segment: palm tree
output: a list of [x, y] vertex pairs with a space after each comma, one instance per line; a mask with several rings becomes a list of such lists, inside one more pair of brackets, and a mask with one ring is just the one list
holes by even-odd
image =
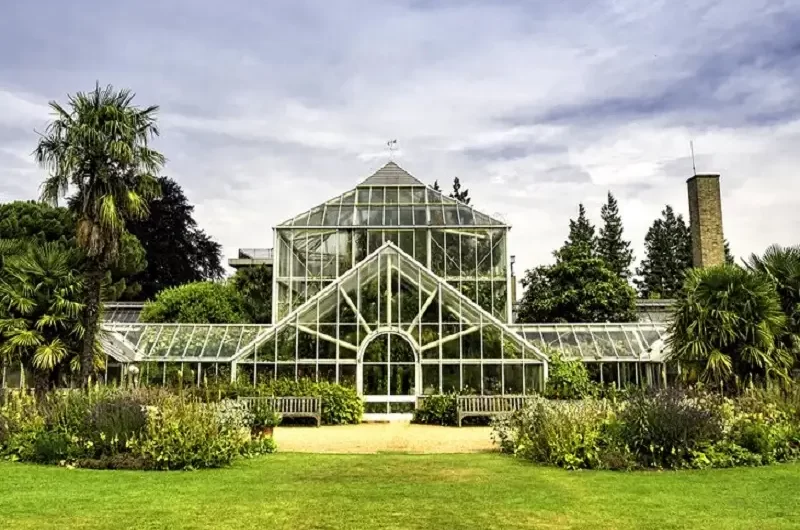
[[782, 339], [785, 346], [797, 356], [800, 352], [800, 246], [786, 247], [778, 245], [771, 245], [765, 252], [763, 256], [752, 254], [745, 264], [752, 271], [761, 273], [769, 277], [774, 284], [781, 301], [781, 306], [787, 317], [787, 332]]
[[46, 243], [42, 245], [32, 244], [22, 251], [6, 257], [0, 280], [0, 357], [9, 362], [21, 362], [26, 369], [33, 372], [37, 389], [42, 390], [54, 385], [70, 368], [71, 364], [76, 367], [84, 330], [81, 320], [83, 287], [78, 269], [81, 257], [77, 251], [66, 249], [55, 243]]
[[724, 264], [717, 267], [687, 270], [685, 283], [677, 298], [672, 320], [669, 326], [667, 343], [671, 350], [669, 357], [686, 367], [685, 374], [698, 373], [700, 379], [720, 385], [746, 381], [750, 382], [774, 378], [785, 379], [792, 362], [791, 356], [778, 340], [786, 329], [786, 318], [780, 306], [780, 301], [773, 285], [766, 276], [734, 265]]
[[85, 330], [81, 352], [81, 376], [87, 386], [93, 372], [93, 358], [98, 326], [102, 282], [106, 272], [117, 257], [126, 219], [141, 218], [147, 215], [147, 201], [158, 194], [156, 175], [165, 162], [164, 156], [149, 147], [149, 140], [158, 134], [156, 123], [157, 106], [142, 108], [132, 105], [134, 94], [127, 90], [116, 91], [112, 86], [101, 88], [98, 84], [93, 91], [69, 96], [68, 109], [55, 102], [49, 103], [55, 117], [40, 139], [34, 154], [37, 162], [50, 173], [42, 186], [41, 197], [43, 201], [53, 204], [66, 195], [71, 186], [76, 193], [70, 206], [77, 214], [77, 243], [86, 253], [84, 310], [83, 319]]

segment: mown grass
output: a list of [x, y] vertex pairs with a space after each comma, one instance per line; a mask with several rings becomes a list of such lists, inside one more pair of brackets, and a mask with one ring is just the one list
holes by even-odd
[[0, 528], [343, 528], [504, 528], [797, 528], [800, 524], [800, 465], [705, 471], [623, 473], [613, 472], [572, 472], [536, 466], [497, 454], [461, 455], [340, 455], [278, 454], [239, 463], [228, 469], [188, 472], [138, 472], [75, 470], [0, 462]]

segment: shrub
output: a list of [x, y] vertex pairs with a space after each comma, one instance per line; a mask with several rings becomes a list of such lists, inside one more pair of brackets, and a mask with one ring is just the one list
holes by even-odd
[[157, 294], [154, 300], [146, 303], [141, 314], [142, 322], [203, 323], [240, 323], [245, 321], [242, 298], [231, 282], [221, 282], [199, 281], [165, 289]]
[[565, 360], [560, 351], [552, 349], [546, 352], [549, 358], [548, 378], [545, 390], [545, 397], [559, 399], [582, 399], [590, 397], [596, 394], [596, 386], [590, 379], [588, 370], [585, 363], [579, 360]]
[[452, 426], [457, 424], [457, 393], [448, 393], [446, 394], [426, 396], [421, 402], [418, 407], [414, 412], [413, 421], [415, 423], [448, 426]]
[[600, 450], [603, 444], [604, 426], [612, 418], [610, 407], [604, 401], [588, 400], [580, 402], [564, 402], [550, 401], [540, 397], [529, 400], [525, 407], [506, 417], [493, 421], [493, 438], [504, 451], [532, 461], [573, 469], [601, 467]]
[[133, 439], [130, 444], [134, 452], [149, 462], [154, 469], [190, 469], [220, 467], [229, 464], [236, 456], [246, 453], [250, 439], [249, 431], [242, 428], [233, 428], [222, 421], [214, 406], [195, 402], [185, 402], [176, 397], [162, 401], [158, 407], [148, 406], [146, 426], [141, 435]]
[[676, 468], [683, 466], [691, 457], [692, 451], [704, 445], [710, 445], [722, 440], [723, 429], [722, 416], [716, 405], [707, 398], [690, 396], [679, 390], [669, 389], [650, 393], [646, 392], [636, 392], [626, 401], [619, 412], [619, 418], [621, 426], [619, 436], [643, 466]]

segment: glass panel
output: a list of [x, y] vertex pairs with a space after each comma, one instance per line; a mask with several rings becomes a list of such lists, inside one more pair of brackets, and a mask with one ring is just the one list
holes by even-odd
[[393, 187], [387, 187], [385, 193], [385, 202], [388, 204], [396, 204], [398, 201], [398, 189]]
[[468, 394], [481, 394], [481, 384], [482, 378], [481, 369], [481, 365], [477, 364], [463, 364], [462, 369], [463, 385], [462, 390]]
[[325, 207], [325, 211], [323, 224], [326, 226], [336, 226], [338, 219], [339, 212], [340, 206], [337, 204], [333, 205], [328, 205]]
[[502, 388], [501, 371], [502, 365], [498, 364], [483, 364], [483, 395], [493, 395], [502, 393]]
[[389, 226], [396, 226], [399, 224], [399, 220], [398, 207], [394, 205], [387, 205], [385, 211], [384, 225]]
[[353, 219], [353, 213], [354, 211], [353, 206], [347, 205], [342, 205], [339, 215], [338, 224], [342, 226], [351, 226]]
[[460, 368], [459, 364], [442, 364], [442, 393], [452, 392], [456, 392], [461, 389], [460, 378]]
[[323, 211], [322, 207], [317, 207], [310, 212], [309, 217], [308, 226], [318, 226], [322, 224], [323, 216]]
[[387, 395], [388, 365], [380, 364], [363, 364], [363, 395]]
[[357, 366], [354, 364], [350, 365], [339, 365], [338, 369], [339, 371], [339, 384], [350, 387], [355, 388], [356, 384], [356, 372]]
[[370, 342], [365, 349], [363, 357], [363, 362], [367, 363], [374, 362], [388, 362], [387, 341], [387, 336], [379, 336]]
[[382, 204], [384, 201], [384, 188], [380, 187], [371, 188], [370, 204]]
[[359, 188], [357, 192], [356, 200], [358, 204], [369, 204], [370, 188]]
[[415, 395], [415, 365], [411, 364], [392, 364], [390, 368], [390, 379], [391, 383], [389, 391], [391, 395]]
[[444, 223], [448, 226], [459, 226], [458, 207], [454, 205], [453, 206], [447, 205], [444, 208]]
[[460, 225], [474, 225], [474, 218], [472, 209], [467, 206], [463, 205], [458, 205], [458, 212], [460, 220]]
[[426, 364], [422, 366], [422, 382], [423, 394], [428, 395], [440, 393], [439, 376], [439, 364], [434, 364], [430, 365]]
[[429, 208], [430, 221], [430, 225], [439, 226], [444, 225], [444, 219], [442, 211], [441, 206], [437, 205], [431, 205]]
[[425, 197], [425, 188], [412, 188], [413, 202], [416, 204], [421, 204], [426, 202]]
[[412, 207], [408, 206], [399, 206], [399, 225], [404, 226], [411, 226], [414, 224], [414, 220]]
[[411, 188], [403, 187], [398, 189], [398, 203], [409, 204], [412, 202], [412, 195]]
[[506, 394], [523, 394], [523, 364], [507, 364], [503, 366], [504, 372], [504, 389]]

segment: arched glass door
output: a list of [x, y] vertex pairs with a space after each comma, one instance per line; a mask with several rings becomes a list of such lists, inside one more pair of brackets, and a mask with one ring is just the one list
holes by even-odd
[[369, 414], [404, 413], [413, 412], [416, 396], [418, 392], [417, 385], [418, 379], [416, 357], [413, 347], [403, 336], [395, 333], [386, 333], [377, 336], [367, 344], [359, 368], [359, 389], [366, 403], [365, 412]]

